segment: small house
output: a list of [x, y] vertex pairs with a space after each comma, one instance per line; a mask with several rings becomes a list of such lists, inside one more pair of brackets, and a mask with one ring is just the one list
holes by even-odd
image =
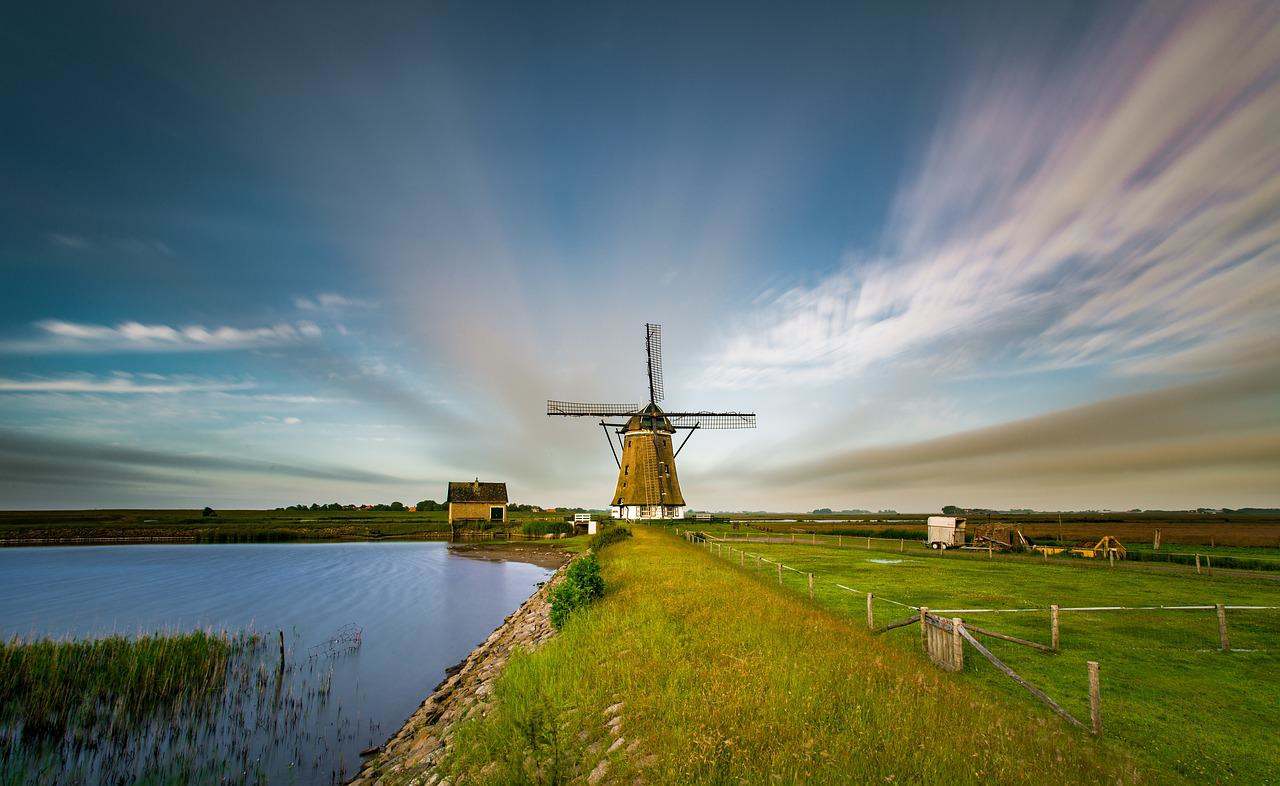
[[506, 484], [499, 482], [481, 482], [478, 478], [469, 482], [449, 482], [446, 500], [448, 507], [448, 520], [450, 524], [467, 521], [473, 522], [478, 521], [505, 523], [507, 519], [507, 510], [508, 496]]

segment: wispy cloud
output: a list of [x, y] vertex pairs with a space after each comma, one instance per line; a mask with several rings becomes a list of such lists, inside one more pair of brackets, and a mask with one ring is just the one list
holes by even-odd
[[1004, 363], [1048, 367], [1129, 363], [1131, 369], [1180, 371], [1174, 359], [1193, 359], [1197, 371], [1227, 369], [1240, 352], [1196, 353], [1213, 342], [1246, 347], [1280, 334], [1280, 128], [1280, 9], [1271, 3], [1194, 4], [1179, 16], [1162, 3], [1147, 7], [1060, 68], [1038, 74], [1009, 61], [979, 67], [937, 131], [910, 186], [901, 192], [882, 254], [851, 256], [833, 275], [772, 295], [739, 323], [703, 376], [703, 384], [745, 387], [846, 378], [886, 360], [960, 371]]
[[236, 350], [298, 343], [318, 339], [323, 331], [314, 322], [300, 321], [253, 328], [222, 327], [208, 328], [200, 325], [176, 326], [129, 321], [110, 326], [49, 319], [34, 323], [38, 333], [37, 337], [0, 342], [0, 353], [17, 354], [38, 354], [68, 352], [101, 353], [126, 352], [187, 352]]
[[[1070, 488], [1075, 499], [1097, 499], [1108, 485], [1124, 485], [1131, 498], [1171, 502], [1186, 490], [1170, 488], [1171, 473], [1191, 473], [1197, 479], [1189, 489], [1193, 495], [1225, 497], [1251, 486], [1254, 493], [1263, 493], [1280, 483], [1280, 427], [1274, 414], [1280, 402], [1280, 367], [1273, 366], [1204, 381], [1120, 397], [991, 426], [910, 443], [832, 451], [790, 462], [775, 462], [772, 467], [744, 466], [735, 469], [756, 482], [763, 480], [780, 488], [799, 486], [828, 494], [872, 490], [885, 495], [923, 489], [941, 493], [964, 491], [973, 499], [997, 487], [1005, 495], [1021, 494], [1030, 497], [1050, 489]], [[1230, 470], [1228, 478], [1214, 477], [1215, 470]]]
[[139, 255], [148, 255], [173, 256], [173, 251], [168, 244], [160, 240], [152, 238], [124, 237], [91, 237], [80, 234], [64, 232], [54, 232], [46, 236], [50, 243], [59, 248], [77, 252], [103, 250]]
[[321, 293], [311, 297], [300, 296], [294, 299], [295, 307], [301, 310], [312, 311], [319, 311], [326, 310], [333, 311], [351, 309], [373, 308], [377, 306], [376, 302], [368, 299], [351, 297], [335, 293]]
[[90, 247], [90, 243], [85, 237], [78, 235], [66, 233], [52, 233], [47, 236], [50, 243], [56, 246], [67, 249], [76, 250], [83, 250]]
[[163, 471], [174, 475], [189, 474], [194, 477], [206, 471], [251, 474], [266, 478], [271, 477], [365, 483], [404, 483], [404, 478], [355, 467], [277, 462], [205, 453], [178, 452], [104, 443], [35, 436], [13, 431], [0, 431], [0, 466], [10, 465], [17, 474], [12, 476], [15, 480], [28, 479], [21, 469], [23, 462], [30, 460], [38, 463], [38, 470], [31, 473], [31, 482], [60, 478], [63, 483], [89, 482], [102, 477], [130, 479], [129, 469]]
[[113, 395], [173, 395], [191, 393], [223, 392], [249, 390], [256, 387], [255, 383], [244, 381], [217, 381], [186, 377], [166, 377], [158, 375], [139, 377], [129, 374], [118, 374], [108, 377], [102, 377], [90, 375], [69, 375], [58, 377], [0, 378], [0, 393], [108, 394]]

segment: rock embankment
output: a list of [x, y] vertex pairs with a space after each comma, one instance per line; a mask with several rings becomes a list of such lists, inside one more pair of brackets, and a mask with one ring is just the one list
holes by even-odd
[[454, 730], [459, 721], [486, 710], [491, 700], [493, 683], [516, 648], [529, 649], [536, 647], [552, 635], [554, 630], [550, 623], [548, 594], [551, 586], [560, 580], [564, 571], [562, 567], [461, 663], [448, 670], [445, 678], [406, 722], [362, 768], [351, 786], [371, 786], [403, 782], [411, 772], [420, 776], [422, 785], [439, 783], [439, 775], [433, 771], [447, 749]]

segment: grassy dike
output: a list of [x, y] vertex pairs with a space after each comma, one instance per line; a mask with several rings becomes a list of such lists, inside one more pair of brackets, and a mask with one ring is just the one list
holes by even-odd
[[632, 539], [606, 548], [600, 555], [607, 589], [603, 600], [575, 614], [560, 633], [535, 652], [514, 655], [494, 689], [494, 705], [484, 716], [463, 722], [441, 767], [452, 782], [557, 783], [583, 776], [593, 783], [626, 782], [842, 783], [855, 782], [1131, 782], [1143, 780], [1128, 758], [1116, 748], [1070, 728], [1048, 714], [938, 672], [919, 657], [874, 639], [851, 621], [686, 544], [669, 531], [640, 526]]

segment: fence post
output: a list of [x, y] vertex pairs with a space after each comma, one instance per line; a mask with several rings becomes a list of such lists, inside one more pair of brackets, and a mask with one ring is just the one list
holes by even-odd
[[953, 664], [956, 671], [962, 671], [964, 664], [963, 639], [960, 630], [963, 621], [959, 618], [952, 618], [952, 648]]
[[1153, 541], [1153, 550], [1158, 551], [1160, 547], [1161, 534], [1161, 530], [1157, 527], [1154, 532]]
[[871, 537], [869, 534], [867, 537], [867, 549], [869, 550], [871, 547]]
[[1051, 604], [1051, 646], [1054, 651], [1059, 651], [1059, 604]]
[[791, 543], [794, 544], [795, 542], [795, 533], [793, 530], [791, 533]]
[[808, 573], [808, 587], [810, 601], [814, 599], [814, 582], [813, 573]]
[[1087, 661], [1089, 684], [1090, 712], [1092, 733], [1097, 736], [1101, 736], [1102, 730], [1099, 666], [1097, 661]]
[[905, 542], [905, 538], [900, 538], [900, 552], [904, 552]]
[[816, 543], [816, 531], [811, 533], [811, 545], [817, 544]]
[[1218, 603], [1216, 606], [1221, 651], [1226, 652], [1230, 652], [1230, 647], [1227, 630], [1225, 609], [1223, 603]]
[[928, 611], [927, 607], [920, 607], [920, 634], [922, 650], [928, 655], [927, 626], [927, 621]]
[[1212, 576], [1212, 563], [1210, 555], [1206, 555], [1206, 562], [1207, 572], [1209, 576]]
[[875, 628], [874, 622], [873, 601], [874, 597], [873, 593], [867, 593], [866, 598], [866, 604], [867, 622], [869, 630]]
[[745, 565], [745, 552], [739, 549], [740, 559], [740, 567]]
[[783, 585], [783, 568], [780, 562], [777, 565], [777, 576], [779, 585]]
[[1199, 574], [1201, 573], [1200, 555], [1197, 553], [1195, 556], [1196, 573]]
[[837, 542], [838, 547], [842, 547], [842, 535], [838, 534], [838, 544]]
[[987, 552], [988, 550], [988, 559], [992, 558], [993, 553], [992, 546], [989, 542]]

